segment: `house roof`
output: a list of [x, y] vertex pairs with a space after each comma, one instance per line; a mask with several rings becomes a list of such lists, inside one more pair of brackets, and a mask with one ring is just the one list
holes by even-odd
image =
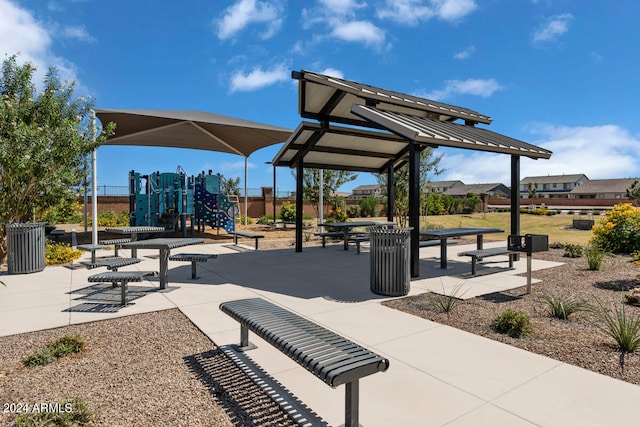
[[554, 175], [540, 176], [526, 177], [520, 180], [520, 184], [530, 184], [528, 183], [537, 184], [562, 183], [575, 183], [581, 179], [589, 179], [583, 174], [570, 174], [566, 175]]
[[456, 196], [465, 195], [469, 193], [473, 193], [478, 195], [483, 194], [492, 194], [498, 192], [509, 193], [509, 189], [504, 184], [500, 183], [485, 183], [483, 184], [465, 184], [457, 186], [452, 187], [445, 191], [444, 194], [452, 196]]
[[371, 184], [367, 185], [361, 185], [354, 188], [353, 191], [357, 191], [374, 190], [381, 188], [380, 184]]
[[463, 181], [457, 180], [450, 180], [446, 181], [431, 181], [426, 183], [425, 186], [428, 187], [435, 188], [433, 187], [444, 188], [448, 188], [454, 186], [460, 185], [464, 185]]
[[615, 193], [624, 193], [632, 186], [635, 181], [640, 181], [640, 178], [622, 178], [620, 179], [611, 179], [589, 180], [585, 182], [571, 191], [570, 194], [592, 194]]

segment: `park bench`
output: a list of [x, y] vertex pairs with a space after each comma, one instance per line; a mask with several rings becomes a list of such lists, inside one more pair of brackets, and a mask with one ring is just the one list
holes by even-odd
[[110, 247], [108, 246], [103, 245], [99, 244], [82, 244], [84, 245], [79, 245], [78, 244], [77, 249], [91, 252], [91, 263], [95, 263], [96, 261], [96, 250], [103, 250], [110, 249]]
[[350, 237], [349, 236], [348, 242], [356, 244], [356, 248], [357, 254], [361, 254], [361, 243], [364, 242], [369, 242], [370, 240], [370, 236], [368, 235], [355, 235]]
[[119, 283], [121, 287], [121, 305], [127, 305], [128, 282], [141, 282], [144, 278], [149, 276], [153, 277], [157, 276], [157, 272], [151, 271], [129, 271], [125, 272], [115, 271], [110, 271], [108, 272], [100, 273], [95, 275], [89, 276], [88, 281], [91, 282], [111, 282], [114, 287]]
[[343, 237], [344, 233], [340, 231], [336, 232], [317, 232], [313, 234], [315, 235], [322, 238], [322, 248], [326, 247], [326, 238], [329, 237], [333, 238], [334, 237]]
[[503, 255], [508, 255], [509, 259], [509, 268], [513, 268], [513, 262], [514, 256], [518, 253], [505, 248], [490, 248], [484, 249], [473, 250], [461, 252], [457, 255], [462, 256], [470, 256], [472, 259], [472, 267], [471, 274], [474, 275], [476, 274], [477, 261], [482, 259], [488, 257]]
[[238, 237], [254, 238], [255, 240], [255, 249], [258, 250], [258, 241], [260, 238], [264, 238], [264, 235], [248, 232], [235, 231], [230, 233], [234, 236], [234, 244], [237, 245], [238, 243]]
[[138, 263], [141, 261], [137, 258], [102, 258], [104, 259], [99, 259], [94, 262], [87, 262], [83, 263], [87, 269], [92, 269], [101, 267], [105, 267], [111, 271], [118, 271], [118, 268]]
[[345, 384], [345, 426], [358, 426], [359, 379], [372, 374], [387, 371], [390, 362], [385, 358], [309, 320], [261, 298], [250, 298], [222, 303], [219, 308], [241, 324], [239, 351], [255, 348], [248, 340], [248, 334], [250, 330], [333, 388]]
[[217, 258], [217, 255], [211, 254], [181, 253], [183, 254], [175, 254], [169, 256], [169, 260], [174, 261], [187, 261], [191, 262], [191, 278], [196, 280], [196, 262], [207, 262], [211, 258]]
[[99, 244], [104, 245], [114, 245], [114, 256], [117, 257], [118, 255], [118, 251], [123, 243], [127, 243], [131, 242], [131, 238], [120, 238], [118, 239], [113, 239], [103, 240], [99, 241]]

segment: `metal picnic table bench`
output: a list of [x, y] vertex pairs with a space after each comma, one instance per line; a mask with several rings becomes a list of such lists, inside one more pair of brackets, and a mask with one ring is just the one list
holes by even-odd
[[505, 231], [497, 228], [441, 228], [443, 229], [420, 230], [420, 235], [437, 238], [440, 239], [440, 268], [447, 269], [447, 239], [454, 237], [459, 237], [473, 235], [477, 235], [477, 249], [479, 250], [483, 249], [483, 235], [491, 233], [501, 233]]
[[389, 360], [309, 320], [261, 298], [251, 298], [221, 303], [220, 309], [241, 324], [241, 330], [239, 351], [255, 348], [248, 340], [248, 331], [250, 330], [333, 388], [345, 384], [345, 426], [354, 427], [359, 426], [359, 379], [372, 374], [386, 371], [389, 366]]

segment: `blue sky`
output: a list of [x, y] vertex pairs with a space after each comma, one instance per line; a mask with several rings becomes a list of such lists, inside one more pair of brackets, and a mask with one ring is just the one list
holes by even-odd
[[[555, 0], [239, 0], [225, 1], [193, 0], [181, 2], [162, 0], [0, 0], [0, 53], [20, 53], [19, 60], [34, 62], [42, 74], [50, 64], [58, 66], [62, 76], [77, 81], [77, 95], [92, 95], [98, 108], [202, 110], [294, 129], [300, 121], [297, 108], [297, 86], [290, 76], [292, 70], [309, 70], [470, 108], [492, 117], [491, 130], [553, 150], [551, 160], [522, 160], [520, 176], [583, 173], [592, 179], [640, 177], [640, 125], [638, 120], [640, 36], [637, 24], [640, 2], [629, 0], [615, 2]], [[134, 147], [100, 147], [98, 151], [98, 185], [126, 185], [128, 171], [175, 171], [178, 165], [191, 174], [210, 169], [230, 177], [243, 177], [243, 157], [203, 151]], [[445, 173], [433, 180], [459, 179], [466, 183], [509, 183], [509, 156], [439, 148]], [[279, 150], [280, 144], [260, 150], [249, 157], [249, 189], [272, 185], [272, 168], [267, 164]], [[278, 168], [278, 190], [294, 190], [294, 181], [289, 170]], [[349, 191], [356, 185], [376, 183], [372, 175], [360, 173], [358, 179], [340, 190]]]

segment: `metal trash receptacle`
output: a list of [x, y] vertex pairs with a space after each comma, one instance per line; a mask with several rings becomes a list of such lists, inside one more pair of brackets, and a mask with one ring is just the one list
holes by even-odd
[[370, 227], [370, 285], [371, 291], [377, 294], [388, 296], [403, 296], [408, 294], [410, 283], [410, 237], [411, 227], [386, 227]]
[[32, 273], [42, 271], [45, 267], [45, 222], [38, 223], [6, 223], [7, 263], [8, 274], [13, 274]]

